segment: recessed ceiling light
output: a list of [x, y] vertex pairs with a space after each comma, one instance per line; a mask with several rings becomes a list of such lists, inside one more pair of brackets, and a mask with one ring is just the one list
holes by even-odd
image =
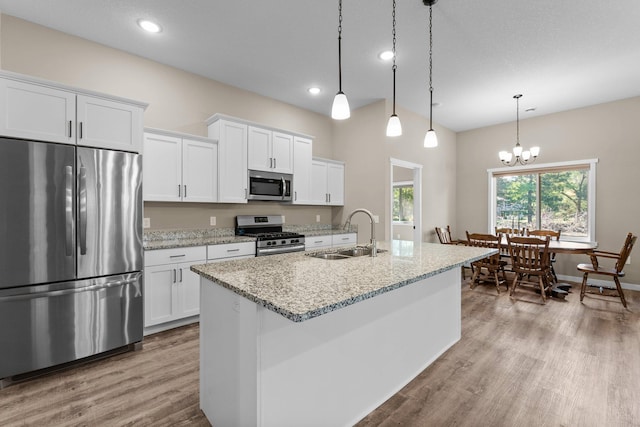
[[154, 33], [158, 33], [161, 32], [161, 27], [157, 24], [154, 22], [147, 20], [142, 19], [138, 20], [138, 25], [143, 29], [148, 32]]
[[388, 61], [392, 59], [394, 55], [392, 51], [388, 50], [380, 53], [378, 56], [381, 60]]
[[309, 89], [308, 87], [308, 92], [313, 95], [318, 95], [321, 91], [321, 89], [317, 87], [310, 87]]

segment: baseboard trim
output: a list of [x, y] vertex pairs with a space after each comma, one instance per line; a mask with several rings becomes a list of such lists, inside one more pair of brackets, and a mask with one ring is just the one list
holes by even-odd
[[[589, 278], [588, 283], [589, 284], [611, 288], [615, 288], [615, 284], [612, 280], [594, 279]], [[633, 290], [636, 291], [640, 291], [640, 284], [635, 284], [620, 282], [623, 289]], [[558, 275], [559, 280], [571, 281], [581, 283], [582, 281], [582, 277], [578, 277], [562, 275]]]
[[199, 315], [195, 315], [190, 317], [160, 324], [144, 328], [144, 336], [146, 336], [160, 332], [194, 323], [199, 322]]

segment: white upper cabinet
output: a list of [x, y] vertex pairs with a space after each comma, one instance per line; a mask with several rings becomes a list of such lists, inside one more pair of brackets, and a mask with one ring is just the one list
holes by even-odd
[[218, 201], [226, 203], [247, 203], [247, 183], [248, 179], [247, 166], [247, 125], [214, 116], [207, 121], [209, 137], [218, 140], [219, 148], [219, 161], [218, 180], [219, 186]]
[[344, 205], [344, 163], [330, 160], [318, 159], [313, 159], [312, 163], [311, 184], [311, 204], [315, 204], [336, 206], [340, 206]]
[[143, 112], [146, 105], [118, 98], [84, 92], [52, 83], [48, 83], [24, 76], [23, 80], [12, 73], [2, 72], [0, 79], [0, 134], [4, 136], [80, 145], [134, 152], [140, 152], [142, 145], [142, 131]]
[[142, 118], [143, 113], [142, 109], [136, 106], [110, 100], [82, 95], [78, 95], [76, 100], [77, 108], [76, 114], [77, 126], [77, 144], [95, 147], [137, 152], [141, 151], [141, 145], [143, 129]]
[[145, 201], [217, 202], [218, 180], [218, 147], [216, 141], [205, 138], [158, 130], [150, 131], [144, 133], [144, 144], [143, 167], [144, 180], [143, 191]]
[[273, 131], [259, 127], [253, 126], [248, 126], [248, 169], [255, 170], [285, 173], [293, 173], [293, 136], [289, 134]]
[[295, 204], [312, 204], [311, 187], [312, 159], [312, 139], [296, 136], [294, 138], [294, 151], [293, 172], [294, 173], [292, 203]]

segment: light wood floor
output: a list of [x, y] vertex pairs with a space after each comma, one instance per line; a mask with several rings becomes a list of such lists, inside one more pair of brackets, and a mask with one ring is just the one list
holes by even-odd
[[[493, 286], [480, 286], [471, 291], [465, 283], [462, 292], [462, 339], [413, 381], [357, 425], [364, 426], [640, 426], [640, 292], [626, 291], [629, 310], [624, 309], [618, 299], [587, 295], [582, 305], [576, 290], [564, 300], [550, 300], [543, 306], [538, 295], [523, 288], [511, 300], [505, 291], [498, 297]], [[143, 350], [119, 355], [14, 385], [0, 391], [0, 426], [125, 426], [209, 426], [198, 406], [198, 326], [192, 325], [145, 338]]]

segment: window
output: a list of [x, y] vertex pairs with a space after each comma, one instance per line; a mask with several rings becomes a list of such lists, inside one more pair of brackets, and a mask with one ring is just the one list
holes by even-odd
[[409, 223], [413, 223], [414, 218], [413, 215], [413, 198], [414, 190], [412, 182], [398, 182], [393, 184], [393, 222], [406, 224]]
[[587, 160], [583, 161], [571, 162], [512, 168], [489, 169], [490, 189], [490, 230], [500, 227], [560, 230], [562, 240], [587, 241], [595, 241], [595, 166], [598, 160]]

